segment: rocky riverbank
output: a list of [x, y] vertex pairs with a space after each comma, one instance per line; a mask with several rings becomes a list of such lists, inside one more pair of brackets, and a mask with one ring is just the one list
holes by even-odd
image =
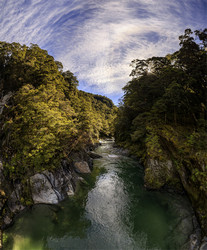
[[[5, 229], [7, 227], [12, 224], [14, 217], [26, 208], [36, 204], [56, 204], [65, 199], [66, 197], [74, 195], [77, 189], [78, 185], [83, 179], [81, 176], [84, 174], [90, 174], [93, 168], [93, 163], [92, 159], [100, 156], [91, 151], [95, 146], [93, 145], [86, 150], [82, 150], [78, 152], [73, 152], [66, 158], [61, 160], [60, 167], [52, 171], [45, 170], [45, 171], [36, 173], [33, 175], [27, 177], [23, 183], [19, 180], [13, 183], [5, 177], [2, 163], [0, 161], [0, 198], [1, 230]], [[2, 240], [0, 246], [2, 248]], [[1, 235], [3, 233], [0, 231]]]

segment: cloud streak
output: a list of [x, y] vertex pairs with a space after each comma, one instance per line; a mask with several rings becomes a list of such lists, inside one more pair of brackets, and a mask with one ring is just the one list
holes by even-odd
[[80, 82], [80, 87], [87, 91], [96, 92], [116, 98], [122, 94], [121, 89], [129, 79], [130, 69], [129, 65], [132, 60], [136, 58], [146, 58], [154, 55], [161, 56], [174, 51], [178, 48], [178, 36], [183, 33], [184, 29], [189, 27], [193, 29], [197, 29], [204, 28], [207, 8], [205, 1], [199, 0], [150, 0], [146, 1], [142, 0], [87, 0], [83, 1], [79, 0], [62, 0], [56, 1], [46, 0], [42, 1], [34, 0], [8, 0], [1, 3], [0, 8], [0, 18], [1, 22], [0, 27], [0, 38], [9, 42], [14, 41], [27, 44], [32, 43], [37, 43], [43, 48], [48, 50], [57, 60], [63, 62], [65, 69], [69, 69], [76, 74]]

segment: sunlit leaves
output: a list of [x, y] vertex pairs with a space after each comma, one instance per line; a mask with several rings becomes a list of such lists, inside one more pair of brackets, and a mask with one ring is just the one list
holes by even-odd
[[111, 101], [104, 96], [94, 95], [77, 90], [78, 82], [77, 78], [69, 71], [63, 72], [63, 67], [61, 63], [54, 60], [52, 56], [48, 55], [47, 51], [40, 49], [37, 45], [33, 44], [29, 47], [15, 43], [10, 44], [1, 41], [0, 46], [0, 89], [7, 93], [9, 90], [13, 92], [11, 103], [4, 108], [4, 112], [1, 118], [1, 122], [2, 130], [0, 135], [2, 140], [1, 145], [2, 154], [5, 170], [12, 179], [20, 178], [24, 175], [47, 169], [52, 169], [59, 166], [62, 157], [68, 157], [71, 151], [80, 149], [91, 143], [97, 142], [100, 136], [111, 136], [113, 132], [113, 121], [116, 115], [116, 109]]

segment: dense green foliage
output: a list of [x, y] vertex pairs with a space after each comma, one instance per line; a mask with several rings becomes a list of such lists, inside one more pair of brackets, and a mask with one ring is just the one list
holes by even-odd
[[17, 179], [22, 176], [46, 169], [53, 169], [60, 165], [60, 161], [62, 157], [67, 157], [72, 150], [77, 150], [89, 144], [96, 142], [100, 136], [111, 136], [113, 132], [113, 123], [116, 113], [116, 108], [108, 98], [83, 92], [77, 89], [78, 82], [75, 76], [69, 71], [63, 72], [63, 67], [61, 63], [54, 60], [52, 56], [48, 55], [47, 51], [41, 49], [36, 45], [27, 46], [16, 43], [9, 44], [1, 41], [0, 46], [0, 87], [1, 95], [4, 96], [9, 92], [13, 93], [12, 97], [4, 108], [0, 122], [1, 130], [0, 134], [1, 142], [0, 148], [5, 171], [13, 179]]
[[133, 69], [131, 74], [132, 79], [124, 88], [124, 96], [119, 108], [119, 112], [117, 117], [115, 137], [117, 143], [130, 149], [132, 153], [145, 160], [152, 158], [164, 161], [170, 159], [174, 162], [178, 169], [184, 166], [189, 175], [189, 183], [194, 183], [203, 191], [207, 192], [207, 121], [207, 29], [193, 32], [188, 28], [183, 35], [179, 37], [180, 43], [180, 49], [174, 53], [163, 57], [154, 57], [144, 60], [135, 59], [132, 63]]

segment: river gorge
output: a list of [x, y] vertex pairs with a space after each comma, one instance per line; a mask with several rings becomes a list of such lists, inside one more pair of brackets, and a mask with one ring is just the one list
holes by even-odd
[[13, 225], [4, 231], [4, 249], [22, 250], [35, 249], [41, 250], [46, 249], [76, 249], [99, 250], [103, 249], [112, 250], [118, 249], [163, 250], [170, 249], [174, 250], [183, 249], [192, 249], [196, 246], [199, 233], [198, 225], [189, 201], [185, 196], [164, 191], [149, 191], [145, 189], [143, 180], [144, 172], [143, 168], [136, 160], [124, 155], [120, 149], [113, 147], [113, 141], [105, 141], [96, 149], [96, 153], [102, 156], [102, 158], [94, 159], [94, 168], [92, 175], [84, 174], [82, 182], [82, 186], [74, 197], [69, 197], [57, 205], [36, 205], [31, 209], [27, 209], [17, 217]]

